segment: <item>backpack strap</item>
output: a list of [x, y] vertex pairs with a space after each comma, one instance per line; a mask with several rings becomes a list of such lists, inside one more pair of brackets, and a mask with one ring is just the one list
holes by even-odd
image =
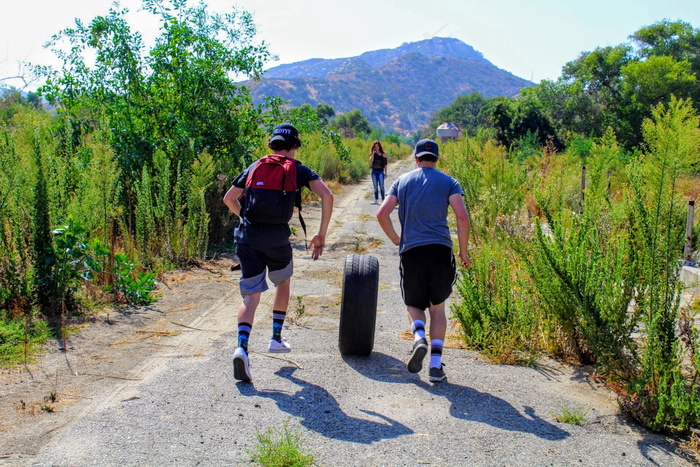
[[295, 202], [294, 203], [298, 210], [298, 216], [300, 224], [304, 233], [305, 239], [305, 245], [308, 249], [307, 232], [306, 225], [301, 213], [302, 209], [301, 196], [301, 188], [298, 188], [296, 195]]

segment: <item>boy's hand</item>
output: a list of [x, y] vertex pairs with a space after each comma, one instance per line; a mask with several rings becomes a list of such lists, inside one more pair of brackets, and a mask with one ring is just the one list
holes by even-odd
[[325, 244], [325, 236], [318, 234], [312, 238], [307, 247], [307, 250], [312, 248], [312, 252], [311, 256], [313, 260], [316, 260], [322, 255]]
[[459, 254], [461, 261], [461, 266], [465, 268], [469, 268], [471, 264], [471, 261], [469, 256], [467, 252], [465, 250], [464, 252], [460, 251]]

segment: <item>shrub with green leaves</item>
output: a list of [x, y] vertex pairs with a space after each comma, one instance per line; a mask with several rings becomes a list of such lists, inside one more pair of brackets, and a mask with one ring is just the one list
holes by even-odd
[[127, 303], [134, 305], [148, 305], [155, 302], [157, 298], [153, 295], [156, 285], [156, 273], [142, 271], [138, 272], [136, 271], [138, 267], [135, 263], [131, 262], [126, 254], [117, 254], [115, 257], [116, 265], [114, 269], [116, 277], [116, 286], [107, 289], [115, 292], [125, 299]]
[[518, 258], [497, 243], [483, 243], [469, 251], [472, 261], [472, 268], [463, 270], [457, 284], [457, 290], [462, 300], [452, 304], [452, 312], [461, 324], [464, 340], [471, 347], [496, 355], [516, 350], [535, 350], [527, 341], [534, 333], [532, 316], [528, 304], [527, 286], [517, 264]]
[[47, 275], [37, 277], [37, 285], [49, 299], [49, 308], [42, 311], [47, 317], [54, 318], [63, 315], [66, 311], [71, 312], [76, 310], [75, 295], [82, 282], [93, 280], [94, 273], [102, 271], [99, 258], [108, 254], [108, 250], [97, 240], [87, 242], [85, 229], [78, 223], [70, 219], [66, 223], [53, 230], [53, 244], [39, 257], [38, 261], [46, 266]]
[[[678, 193], [678, 182], [681, 176], [689, 172], [693, 164], [698, 162], [700, 150], [700, 135], [698, 131], [698, 115], [689, 103], [674, 98], [668, 106], [659, 105], [652, 112], [653, 118], [645, 121], [642, 129], [648, 150], [630, 166], [630, 193], [629, 216], [633, 223], [633, 240], [639, 255], [639, 284], [637, 288], [636, 305], [640, 320], [640, 333], [644, 348], [638, 373], [628, 386], [629, 395], [623, 396], [623, 407], [627, 412], [652, 429], [684, 433], [700, 425], [700, 392], [695, 384], [689, 384], [684, 373], [683, 361], [690, 349], [681, 345], [677, 333], [681, 286], [678, 278], [685, 228], [684, 204]], [[697, 349], [698, 343], [697, 332], [691, 343], [691, 349]], [[693, 365], [693, 382], [698, 378], [698, 367]]]

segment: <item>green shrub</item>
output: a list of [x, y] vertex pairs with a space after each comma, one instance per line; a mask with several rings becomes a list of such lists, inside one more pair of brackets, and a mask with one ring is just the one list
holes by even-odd
[[452, 304], [452, 312], [461, 325], [465, 343], [469, 346], [486, 352], [507, 362], [512, 350], [529, 351], [536, 351], [537, 345], [529, 341], [534, 334], [534, 321], [528, 302], [527, 289], [516, 257], [496, 243], [483, 244], [471, 250], [472, 267], [463, 271], [457, 283], [457, 290], [461, 298], [460, 302]]
[[116, 278], [116, 286], [107, 288], [110, 291], [115, 292], [127, 302], [132, 305], [148, 305], [157, 301], [153, 294], [156, 284], [156, 274], [151, 272], [135, 272], [138, 266], [134, 263], [130, 262], [127, 255], [118, 253], [115, 257], [116, 264], [114, 271]]
[[4, 319], [0, 320], [0, 367], [9, 367], [19, 363], [29, 363], [37, 348], [50, 337], [50, 331], [46, 321], [40, 320], [33, 320], [28, 317], [25, 319]]

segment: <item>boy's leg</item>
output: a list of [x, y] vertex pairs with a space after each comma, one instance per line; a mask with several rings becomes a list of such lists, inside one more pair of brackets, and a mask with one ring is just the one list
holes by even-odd
[[285, 318], [289, 302], [291, 277], [293, 273], [293, 265], [291, 245], [286, 245], [271, 253], [270, 263], [268, 265], [269, 269], [269, 278], [276, 287], [275, 296], [272, 309], [273, 319], [272, 336], [268, 348], [268, 352], [279, 353], [285, 353], [291, 350], [289, 345], [281, 336]]
[[403, 300], [406, 305], [411, 329], [414, 335], [414, 343], [412, 353], [407, 365], [408, 372], [417, 373], [422, 369], [423, 360], [428, 351], [428, 345], [425, 336], [425, 326], [426, 316], [425, 309], [429, 304], [425, 281], [423, 275], [423, 257], [420, 246], [402, 254], [400, 260], [401, 291]]
[[290, 292], [290, 278], [277, 285], [275, 295], [273, 306], [273, 321], [272, 338], [268, 350], [275, 353], [285, 353], [290, 351], [291, 349], [288, 343], [282, 339], [281, 335], [288, 307]]
[[425, 334], [425, 322], [426, 316], [424, 310], [413, 306], [407, 306], [407, 310], [412, 331], [414, 335], [414, 344], [411, 356], [407, 365], [408, 372], [417, 373], [422, 369], [423, 360], [428, 351], [428, 346]]
[[252, 381], [252, 376], [248, 354], [248, 342], [256, 309], [260, 301], [261, 293], [254, 293], [243, 296], [243, 301], [238, 312], [238, 346], [234, 352], [233, 362], [234, 372], [234, 378], [241, 381]]
[[261, 293], [268, 289], [265, 277], [265, 265], [253, 249], [246, 245], [237, 245], [237, 253], [239, 257], [242, 272], [239, 286], [243, 300], [238, 311], [238, 345], [233, 356], [234, 378], [241, 381], [251, 381], [252, 377], [248, 352], [248, 341], [253, 324], [256, 310], [260, 302]]
[[430, 352], [431, 354], [429, 368], [429, 380], [435, 382], [444, 380], [446, 377], [442, 367], [442, 352], [446, 333], [447, 321], [445, 311], [445, 301], [437, 305], [430, 305], [429, 309], [430, 319]]
[[430, 305], [429, 309], [430, 321], [430, 336], [431, 340], [436, 339], [444, 340], [446, 334], [447, 322], [445, 310], [445, 301], [437, 305]]
[[243, 301], [240, 306], [238, 312], [238, 323], [248, 323], [252, 326], [254, 320], [255, 312], [260, 301], [261, 297], [261, 293], [254, 293], [243, 296]]

